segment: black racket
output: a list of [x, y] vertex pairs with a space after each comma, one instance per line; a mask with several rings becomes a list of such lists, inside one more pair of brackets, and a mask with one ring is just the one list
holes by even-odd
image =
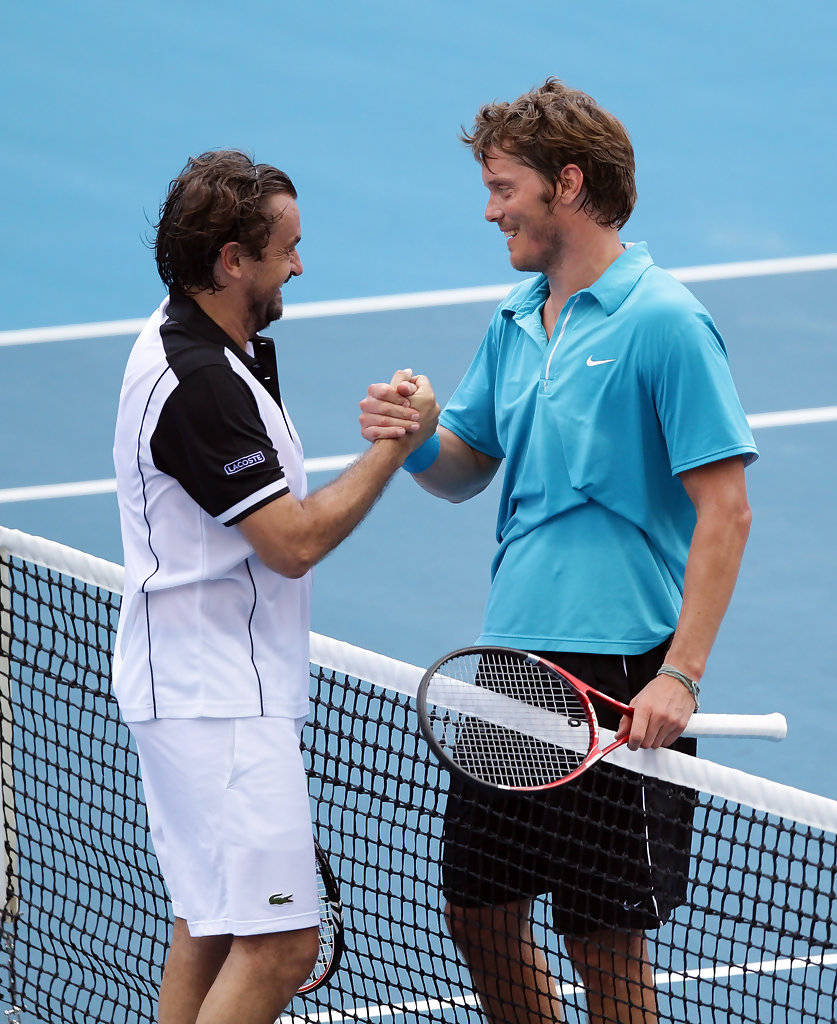
[[325, 984], [333, 975], [337, 969], [345, 946], [341, 898], [335, 877], [329, 865], [325, 854], [319, 844], [315, 842], [318, 893], [320, 906], [319, 949], [317, 958], [309, 978], [298, 990], [298, 994], [308, 993]]
[[[419, 725], [430, 747], [443, 764], [474, 781], [503, 790], [535, 791], [547, 789], [569, 782], [628, 739], [601, 738], [593, 700], [621, 714], [633, 715], [632, 708], [598, 691], [548, 661], [527, 652], [500, 647], [473, 647], [455, 651], [438, 660], [423, 676], [416, 695]], [[782, 714], [763, 715], [692, 715], [685, 735], [746, 735], [782, 739], [788, 728]]]

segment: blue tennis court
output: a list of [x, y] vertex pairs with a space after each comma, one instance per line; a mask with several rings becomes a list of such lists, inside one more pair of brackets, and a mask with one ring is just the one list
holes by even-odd
[[[7, 265], [0, 330], [1, 430], [0, 523], [122, 561], [110, 450], [119, 385], [132, 338], [123, 325], [97, 330], [88, 325], [146, 316], [163, 297], [146, 240], [165, 186], [191, 152], [236, 145], [288, 170], [300, 190], [305, 274], [287, 288], [288, 319], [275, 326], [282, 390], [311, 460], [347, 456], [360, 450], [356, 405], [370, 383], [405, 365], [429, 374], [442, 404], [457, 384], [484, 332], [495, 302], [453, 297], [396, 298], [514, 282], [501, 235], [483, 221], [484, 192], [470, 154], [455, 136], [483, 101], [516, 95], [551, 73], [589, 92], [625, 121], [637, 150], [640, 203], [622, 238], [647, 240], [659, 265], [680, 269], [725, 336], [733, 372], [762, 455], [747, 476], [755, 519], [739, 583], [706, 675], [704, 711], [784, 711], [790, 728], [784, 744], [709, 739], [701, 747], [706, 757], [832, 797], [837, 789], [832, 748], [837, 654], [834, 442], [837, 429], [837, 340], [831, 306], [837, 283], [831, 180], [837, 149], [837, 80], [832, 59], [837, 13], [833, 3], [806, 0], [781, 11], [750, 0], [731, 6], [712, 0], [693, 9], [649, 0], [627, 6], [612, 1], [572, 9], [536, 2], [516, 12], [499, 3], [309, 5], [289, 11], [255, 0], [229, 7], [192, 3], [119, 8], [87, 0], [74, 8], [49, 0], [37, 20], [21, 6], [5, 15], [6, 140], [0, 166], [7, 203]], [[499, 482], [474, 501], [455, 507], [431, 498], [401, 474], [354, 536], [316, 570], [313, 629], [421, 666], [476, 637], [487, 589]], [[365, 313], [305, 305], [394, 295]], [[335, 469], [314, 469], [310, 486], [323, 484]]]

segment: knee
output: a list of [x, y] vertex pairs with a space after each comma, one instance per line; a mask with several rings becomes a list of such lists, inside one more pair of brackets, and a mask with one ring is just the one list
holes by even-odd
[[456, 946], [467, 960], [483, 950], [492, 947], [494, 939], [494, 931], [493, 922], [483, 908], [463, 907], [447, 903], [444, 912], [447, 929]]
[[316, 963], [319, 952], [319, 929], [306, 929], [300, 931], [291, 944], [284, 944], [278, 949], [274, 951], [275, 967], [283, 970], [293, 987], [297, 989], [307, 981]]
[[297, 959], [296, 968], [298, 972], [298, 987], [305, 983], [313, 970], [318, 958], [320, 946], [318, 929], [310, 929], [301, 937], [297, 949]]
[[468, 923], [468, 913], [467, 908], [465, 908], [447, 903], [445, 904], [444, 913], [445, 922], [448, 932], [456, 945], [460, 948], [466, 941], [469, 928]]
[[235, 944], [238, 954], [246, 958], [250, 971], [260, 976], [264, 985], [268, 987], [275, 985], [281, 988], [287, 986], [295, 990], [307, 980], [316, 962], [319, 950], [319, 929], [312, 928], [291, 932], [286, 932], [247, 937], [244, 941], [238, 940]]
[[191, 971], [212, 972], [217, 973], [231, 949], [232, 936], [228, 934], [196, 937], [191, 936], [186, 921], [176, 917], [167, 962], [170, 961], [179, 968], [184, 967]]
[[531, 901], [527, 899], [506, 904], [474, 907], [462, 907], [448, 903], [445, 908], [445, 920], [449, 933], [460, 952], [470, 964], [492, 958], [524, 955], [526, 948], [532, 944], [531, 921]]
[[602, 930], [585, 935], [572, 937], [565, 935], [564, 942], [567, 954], [578, 972], [586, 971], [610, 974], [630, 972], [632, 964], [642, 964], [646, 958], [645, 937], [644, 932], [629, 932]]

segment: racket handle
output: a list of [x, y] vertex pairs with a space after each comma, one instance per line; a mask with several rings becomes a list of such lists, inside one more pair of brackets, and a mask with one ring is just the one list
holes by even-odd
[[784, 714], [776, 713], [756, 715], [710, 714], [694, 713], [683, 733], [687, 736], [724, 736], [757, 737], [779, 741], [787, 736], [787, 722]]

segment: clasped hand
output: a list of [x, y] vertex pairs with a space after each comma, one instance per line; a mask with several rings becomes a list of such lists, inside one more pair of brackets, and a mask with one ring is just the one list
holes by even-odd
[[369, 386], [366, 397], [360, 402], [361, 413], [359, 420], [362, 436], [368, 441], [373, 442], [383, 439], [405, 439], [410, 451], [415, 450], [435, 432], [440, 411], [429, 379], [423, 375], [413, 375], [411, 368], [395, 372], [390, 383], [376, 383]]

